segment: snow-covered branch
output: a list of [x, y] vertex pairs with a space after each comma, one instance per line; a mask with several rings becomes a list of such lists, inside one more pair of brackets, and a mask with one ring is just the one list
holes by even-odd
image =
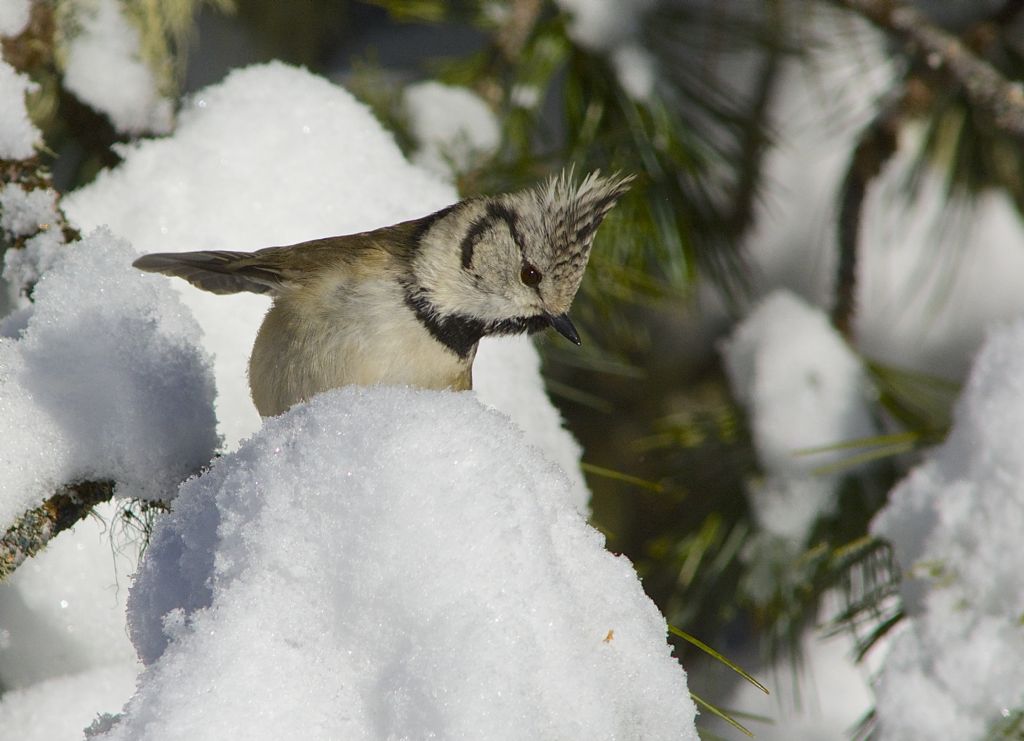
[[39, 506], [21, 515], [7, 530], [0, 540], [0, 582], [4, 581], [27, 559], [36, 555], [57, 535], [90, 514], [95, 505], [109, 500], [113, 496], [114, 484], [110, 481], [86, 482], [65, 487]]

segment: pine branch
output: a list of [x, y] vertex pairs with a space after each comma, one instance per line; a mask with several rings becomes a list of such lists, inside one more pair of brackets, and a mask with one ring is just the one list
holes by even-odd
[[71, 527], [90, 513], [95, 505], [109, 500], [113, 494], [115, 484], [111, 481], [88, 481], [66, 486], [39, 506], [24, 513], [6, 532], [0, 542], [0, 583], [4, 580], [28, 558], [35, 556], [59, 533]]
[[878, 27], [905, 42], [918, 47], [922, 56], [935, 60], [960, 84], [971, 103], [990, 115], [994, 124], [1006, 134], [1024, 139], [1024, 85], [1006, 79], [995, 67], [977, 55], [957, 37], [935, 25], [926, 15], [902, 0], [833, 0], [839, 4], [857, 13]]

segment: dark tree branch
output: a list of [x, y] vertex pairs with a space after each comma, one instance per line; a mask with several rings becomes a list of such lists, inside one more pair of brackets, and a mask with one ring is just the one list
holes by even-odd
[[4, 580], [28, 558], [35, 556], [59, 533], [71, 527], [90, 513], [95, 505], [109, 500], [113, 495], [114, 483], [110, 481], [84, 482], [67, 486], [39, 506], [24, 513], [6, 532], [0, 542], [0, 583]]
[[964, 43], [954, 35], [936, 26], [926, 15], [902, 0], [833, 0], [839, 4], [857, 13], [878, 27], [906, 43], [912, 44], [918, 48], [920, 55], [934, 61], [948, 72], [962, 87], [967, 97], [973, 105], [987, 112], [995, 125], [1006, 134], [1024, 139], [1024, 85], [1008, 80], [992, 65], [978, 56]]

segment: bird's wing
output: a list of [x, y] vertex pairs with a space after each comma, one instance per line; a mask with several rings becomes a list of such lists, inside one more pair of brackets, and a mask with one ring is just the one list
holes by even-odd
[[134, 261], [133, 266], [141, 270], [182, 278], [199, 288], [217, 294], [228, 294], [246, 291], [256, 293], [275, 293], [281, 288], [286, 280], [280, 268], [252, 253], [223, 251], [198, 251], [196, 252], [147, 254]]
[[414, 221], [363, 233], [324, 238], [287, 246], [265, 248], [254, 252], [240, 252], [215, 250], [177, 253], [151, 253], [138, 258], [133, 264], [137, 269], [182, 278], [199, 288], [217, 294], [244, 292], [278, 294], [288, 286], [302, 283], [325, 271], [340, 268], [348, 275], [355, 277], [363, 273], [380, 274], [395, 260], [408, 251], [406, 232], [413, 229]]

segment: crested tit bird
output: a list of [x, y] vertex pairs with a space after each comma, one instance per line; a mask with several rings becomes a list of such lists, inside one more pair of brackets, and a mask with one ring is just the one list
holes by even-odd
[[628, 187], [633, 177], [602, 177], [595, 171], [577, 185], [565, 173], [533, 188], [509, 194], [469, 198], [427, 216], [367, 232], [245, 252], [215, 251], [147, 254], [133, 262], [141, 270], [179, 277], [218, 295], [245, 291], [270, 294], [274, 299], [255, 340], [249, 364], [249, 381], [253, 400], [261, 416], [276, 415], [319, 392], [349, 384], [406, 384], [425, 388], [462, 390], [472, 388], [472, 361], [483, 336], [535, 332], [550, 326], [577, 345], [581, 341], [567, 313], [579, 287], [598, 225]]

